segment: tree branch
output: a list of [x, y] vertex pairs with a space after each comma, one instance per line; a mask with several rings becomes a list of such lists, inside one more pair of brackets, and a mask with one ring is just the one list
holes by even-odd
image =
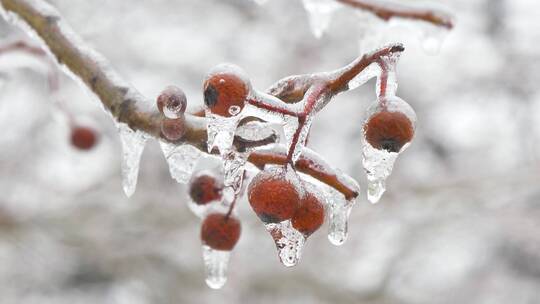
[[[33, 32], [42, 40], [44, 48], [68, 74], [73, 74], [91, 91], [97, 96], [103, 105], [118, 122], [125, 123], [132, 129], [143, 131], [156, 138], [161, 138], [160, 127], [163, 116], [151, 105], [155, 104], [145, 97], [120, 77], [109, 65], [105, 58], [85, 44], [64, 20], [55, 8], [43, 0], [0, 0], [2, 13], [6, 19], [25, 29]], [[348, 198], [355, 198], [358, 194], [358, 190], [352, 182], [343, 182], [349, 178], [343, 175], [339, 175], [321, 159], [316, 157], [309, 158], [302, 156], [298, 163], [298, 170], [313, 177], [343, 193]], [[182, 140], [206, 152], [207, 145], [206, 119], [199, 112], [194, 115], [186, 114], [185, 119], [186, 132]], [[258, 166], [269, 163], [278, 164], [285, 164], [286, 154], [273, 151], [260, 152], [256, 151], [252, 153], [249, 160]], [[274, 135], [260, 141], [246, 141], [236, 137], [234, 144], [237, 150], [244, 151], [248, 148], [268, 144], [277, 139]]]
[[381, 19], [387, 21], [394, 17], [398, 17], [403, 18], [423, 21], [447, 28], [448, 29], [452, 29], [454, 25], [450, 16], [443, 12], [435, 10], [424, 9], [416, 7], [408, 6], [401, 4], [379, 4], [373, 1], [359, 0], [336, 0], [336, 1], [348, 6], [370, 12], [372, 13]]

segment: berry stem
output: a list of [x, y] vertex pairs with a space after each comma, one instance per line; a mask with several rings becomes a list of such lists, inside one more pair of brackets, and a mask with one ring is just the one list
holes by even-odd
[[436, 10], [424, 9], [408, 5], [394, 3], [390, 5], [388, 4], [380, 4], [374, 1], [358, 0], [335, 0], [338, 2], [348, 6], [354, 8], [370, 12], [381, 19], [387, 21], [394, 17], [397, 17], [422, 21], [426, 22], [449, 29], [452, 29], [454, 25], [451, 16], [444, 12]]
[[378, 58], [377, 63], [379, 66], [381, 70], [378, 81], [379, 81], [379, 92], [377, 92], [378, 96], [381, 101], [381, 103], [385, 103], [385, 98], [387, 89], [388, 81], [388, 68], [387, 66], [382, 59]]

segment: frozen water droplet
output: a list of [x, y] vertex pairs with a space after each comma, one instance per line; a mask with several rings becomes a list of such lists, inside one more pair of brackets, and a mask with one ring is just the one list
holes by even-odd
[[354, 200], [346, 200], [342, 194], [334, 189], [329, 188], [326, 193], [330, 196], [327, 200], [328, 202], [327, 215], [329, 223], [328, 239], [334, 246], [340, 246], [344, 244], [348, 236], [348, 221], [350, 213], [355, 202]]
[[228, 111], [230, 115], [235, 116], [237, 115], [241, 112], [241, 108], [238, 106], [234, 105], [229, 107]]
[[160, 144], [162, 151], [169, 166], [169, 170], [172, 178], [174, 178], [178, 183], [182, 183], [184, 184], [188, 182], [198, 161], [201, 156], [201, 152], [193, 146], [189, 145], [177, 145], [161, 141], [160, 140]]
[[300, 261], [303, 246], [306, 240], [304, 235], [292, 227], [290, 220], [287, 220], [277, 224], [273, 223], [265, 225], [266, 229], [271, 235], [274, 240], [278, 252], [278, 256], [282, 264], [287, 267], [295, 266]]
[[316, 38], [320, 38], [328, 27], [330, 23], [333, 14], [339, 7], [336, 1], [332, 0], [303, 0], [304, 7], [308, 13], [309, 17], [309, 22], [313, 33]]
[[149, 136], [140, 131], [135, 131], [125, 124], [119, 122], [118, 127], [123, 152], [122, 167], [123, 188], [125, 193], [129, 198], [133, 194], [136, 188], [139, 169], [140, 159], [146, 143]]
[[213, 289], [219, 289], [224, 286], [227, 280], [226, 274], [231, 251], [225, 251], [215, 250], [206, 245], [202, 245], [202, 251], [206, 276], [206, 282], [209, 287]]

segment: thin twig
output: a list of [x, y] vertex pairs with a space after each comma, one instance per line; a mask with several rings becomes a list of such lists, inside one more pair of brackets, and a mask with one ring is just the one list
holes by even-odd
[[359, 0], [336, 0], [336, 1], [348, 6], [373, 13], [374, 15], [383, 20], [387, 21], [394, 17], [398, 17], [408, 19], [418, 20], [434, 24], [435, 25], [444, 27], [451, 30], [454, 26], [451, 17], [447, 14], [438, 10], [424, 9], [411, 6], [407, 6], [403, 4], [381, 4], [373, 1]]

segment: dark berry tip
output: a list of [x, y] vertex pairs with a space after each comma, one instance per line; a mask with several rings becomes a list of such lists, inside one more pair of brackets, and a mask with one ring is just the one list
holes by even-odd
[[207, 106], [211, 108], [215, 106], [217, 104], [219, 93], [217, 89], [214, 86], [210, 85], [209, 85], [204, 92], [204, 101], [206, 105]]

